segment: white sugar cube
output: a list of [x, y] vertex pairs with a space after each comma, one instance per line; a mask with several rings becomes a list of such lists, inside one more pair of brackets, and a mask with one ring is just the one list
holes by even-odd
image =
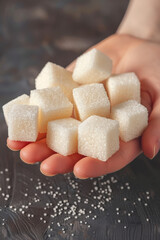
[[73, 76], [73, 80], [81, 84], [94, 83], [98, 82], [102, 82], [102, 81], [110, 76], [112, 71], [112, 60], [107, 56], [95, 48], [91, 50], [77, 58], [75, 67], [73, 73], [72, 78]]
[[47, 126], [48, 122], [56, 119], [67, 118], [71, 116], [72, 114], [73, 105], [72, 104], [64, 94], [60, 88], [61, 87], [56, 87], [52, 88], [48, 88], [36, 90], [32, 90], [31, 92], [30, 99], [30, 104], [39, 106], [39, 133], [43, 133], [47, 132]]
[[102, 161], [105, 161], [115, 153], [119, 148], [119, 136], [118, 123], [117, 121], [98, 116], [91, 116], [79, 125], [78, 132], [78, 153], [95, 158], [97, 158]]
[[49, 122], [48, 124], [47, 135], [47, 145], [53, 150], [65, 156], [70, 155], [77, 152], [78, 150], [78, 125], [81, 123], [77, 120], [72, 118], [67, 118], [65, 119], [61, 119]]
[[113, 76], [106, 80], [106, 87], [110, 101], [112, 106], [128, 100], [132, 99], [137, 101], [140, 102], [140, 82], [138, 78], [135, 73], [131, 72], [130, 73], [126, 73]]
[[111, 111], [111, 118], [118, 121], [119, 123], [120, 137], [123, 141], [127, 142], [142, 135], [142, 134], [144, 130], [148, 124], [148, 112], [146, 108], [135, 100], [130, 100], [114, 106]]
[[41, 71], [35, 80], [36, 89], [50, 88], [52, 87], [59, 86], [67, 97], [68, 97], [71, 102], [72, 102], [72, 92], [73, 88], [78, 87], [78, 84], [72, 80], [72, 73], [64, 68], [60, 66], [50, 62], [48, 62]]
[[37, 106], [21, 105], [14, 105], [11, 110], [9, 114], [8, 129], [8, 133], [9, 139], [19, 141], [27, 141], [32, 142], [36, 141], [38, 134], [38, 108]]
[[104, 84], [97, 83], [93, 83], [95, 84], [90, 84], [81, 86], [77, 88], [73, 89], [73, 95], [75, 107], [76, 117], [82, 121], [92, 115], [98, 115], [104, 117], [109, 117], [110, 113], [110, 103], [107, 94], [103, 85]]
[[3, 107], [3, 111], [6, 123], [8, 124], [8, 120], [9, 114], [11, 110], [12, 107], [17, 104], [28, 105], [29, 103], [29, 96], [25, 94], [22, 95], [10, 101], [4, 105], [3, 105], [2, 109]]

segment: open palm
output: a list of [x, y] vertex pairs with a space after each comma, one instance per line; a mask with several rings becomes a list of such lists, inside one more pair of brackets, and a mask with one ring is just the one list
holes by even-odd
[[[96, 159], [89, 157], [82, 156], [78, 154], [74, 154], [66, 157], [56, 153], [47, 147], [45, 137], [34, 143], [12, 141], [8, 139], [7, 142], [8, 147], [13, 150], [20, 150], [20, 156], [23, 161], [30, 164], [37, 162], [41, 162], [40, 169], [43, 174], [50, 176], [61, 173], [62, 174], [73, 171], [78, 178], [84, 178], [100, 176], [109, 173], [119, 170], [132, 161], [143, 151], [146, 156], [150, 158], [153, 158], [159, 150], [160, 146], [160, 68], [159, 70], [160, 62], [160, 45], [126, 35], [121, 35], [115, 34], [96, 45], [95, 47], [109, 56], [113, 61], [113, 73], [117, 74], [125, 72], [135, 72], [140, 79], [141, 83], [141, 98], [142, 104], [146, 106], [149, 112], [149, 124], [147, 128], [144, 132], [141, 138], [135, 139], [127, 143], [120, 141], [120, 149], [106, 162], [102, 162]], [[67, 69], [73, 70], [74, 66], [74, 61]]]

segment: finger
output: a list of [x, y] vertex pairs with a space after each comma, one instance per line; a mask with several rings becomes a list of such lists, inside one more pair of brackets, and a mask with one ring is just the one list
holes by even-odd
[[73, 171], [76, 177], [83, 179], [91, 177], [95, 177], [114, 172], [120, 170], [132, 161], [139, 155], [141, 151], [140, 146], [140, 139], [136, 139], [126, 143], [120, 141], [120, 148], [118, 152], [117, 152], [110, 158], [105, 162], [100, 161], [100, 160], [89, 157], [86, 157], [77, 162], [74, 167]]
[[48, 147], [46, 143], [46, 139], [43, 139], [39, 141], [34, 143], [31, 143], [23, 148], [20, 152], [20, 157], [25, 163], [32, 164], [38, 162], [40, 162], [47, 158], [55, 152], [49, 148]]
[[[18, 151], [25, 147], [26, 146], [32, 142], [19, 141], [9, 140], [11, 139], [7, 138], [7, 147], [13, 151]], [[36, 141], [37, 141], [41, 139], [45, 138], [46, 134], [39, 133]]]
[[160, 149], [160, 106], [160, 99], [154, 103], [152, 112], [151, 113], [149, 118], [149, 122], [148, 126], [144, 132], [142, 136], [142, 148], [144, 153], [147, 157], [151, 159], [155, 157], [159, 151]]
[[73, 168], [75, 164], [76, 163], [83, 157], [77, 153], [69, 156], [63, 156], [59, 154], [55, 154], [51, 156], [46, 159], [41, 163], [40, 170], [44, 175], [48, 176], [52, 176], [58, 174], [62, 174], [67, 173], [73, 171]]
[[30, 144], [30, 142], [26, 142], [16, 141], [10, 140], [8, 137], [7, 140], [7, 147], [13, 151], [18, 151], [29, 144]]

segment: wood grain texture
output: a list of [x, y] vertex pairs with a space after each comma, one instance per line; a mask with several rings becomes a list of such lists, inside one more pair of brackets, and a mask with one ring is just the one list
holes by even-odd
[[[151, 161], [142, 154], [132, 163], [119, 172], [98, 178], [85, 180], [78, 180], [71, 174], [59, 175], [51, 178], [43, 176], [39, 170], [39, 164], [27, 165], [20, 161], [18, 152], [12, 152], [6, 147], [7, 129], [1, 110], [0, 113], [0, 236], [0, 240], [44, 240], [49, 239], [62, 240], [160, 240], [160, 153]], [[62, 0], [47, 1], [1, 0], [0, 6], [0, 107], [11, 99], [24, 93], [29, 93], [30, 89], [34, 89], [34, 79], [44, 64], [49, 60], [65, 66], [76, 57], [89, 47], [115, 31], [125, 11], [128, 1], [94, 0], [84, 1]]]

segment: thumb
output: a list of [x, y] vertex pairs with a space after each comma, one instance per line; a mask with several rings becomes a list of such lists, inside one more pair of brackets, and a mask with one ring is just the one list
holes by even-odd
[[142, 136], [142, 148], [144, 153], [148, 158], [152, 159], [156, 156], [160, 149], [160, 107], [159, 109], [160, 103], [160, 98], [154, 102], [153, 109], [151, 113], [149, 118], [149, 122], [148, 126], [144, 132]]

